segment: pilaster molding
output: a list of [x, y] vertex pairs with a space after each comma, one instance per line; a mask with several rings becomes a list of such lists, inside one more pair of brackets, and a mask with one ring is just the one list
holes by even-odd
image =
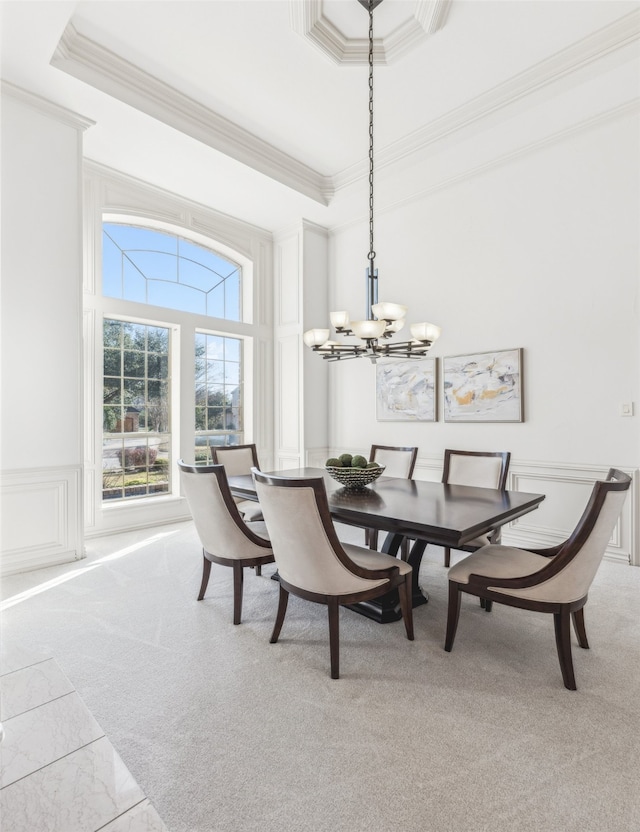
[[77, 113], [4, 80], [0, 82], [1, 94], [10, 96], [23, 103], [60, 122], [81, 132], [95, 125], [96, 122]]
[[85, 36], [69, 22], [51, 60], [51, 65], [77, 78], [228, 156], [324, 205], [328, 204], [333, 191], [331, 180], [236, 124], [146, 72], [130, 62]]

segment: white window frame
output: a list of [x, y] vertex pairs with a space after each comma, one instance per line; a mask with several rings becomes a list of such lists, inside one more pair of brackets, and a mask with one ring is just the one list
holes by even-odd
[[[273, 445], [272, 294], [271, 234], [162, 192], [159, 200], [157, 190], [89, 163], [85, 167], [85, 260], [84, 283], [85, 363], [85, 536], [145, 527], [187, 518], [189, 513], [179, 487], [178, 458], [192, 461], [195, 444], [195, 332], [237, 338], [243, 341], [244, 438], [246, 442], [257, 442], [261, 459], [271, 461]], [[110, 502], [102, 500], [102, 394], [103, 318], [111, 318], [171, 328], [171, 493]], [[213, 250], [242, 267], [242, 322], [226, 320], [101, 296], [102, 222], [130, 224], [178, 235], [196, 244]], [[126, 197], [113, 200], [115, 180]], [[259, 357], [259, 373], [255, 373], [255, 357]], [[154, 191], [154, 201], [149, 199], [149, 191]]]

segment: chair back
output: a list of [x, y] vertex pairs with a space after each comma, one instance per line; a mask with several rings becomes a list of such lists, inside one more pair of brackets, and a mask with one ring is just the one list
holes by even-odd
[[510, 452], [486, 452], [466, 451], [446, 449], [445, 452], [442, 483], [499, 489], [505, 489], [510, 459]]
[[417, 447], [401, 447], [378, 445], [375, 444], [371, 446], [369, 459], [385, 466], [384, 475], [394, 477], [411, 479], [415, 467], [418, 449]]
[[270, 547], [268, 541], [255, 535], [243, 521], [231, 494], [224, 465], [197, 466], [186, 464], [181, 459], [178, 463], [181, 473], [182, 491], [188, 502], [200, 541], [205, 551], [217, 557], [232, 559], [241, 559], [264, 556]]
[[252, 467], [260, 468], [255, 444], [244, 444], [246, 445], [226, 446], [221, 447], [215, 446], [211, 446], [211, 452], [213, 463], [224, 465], [228, 477], [246, 475], [250, 474]]
[[261, 474], [255, 468], [253, 472], [258, 496], [268, 530], [279, 575], [287, 583], [307, 592], [323, 595], [341, 595], [365, 591], [384, 584], [388, 579], [368, 579], [357, 574], [358, 568], [349, 558], [338, 539], [330, 514], [323, 478], [292, 478]]
[[[575, 530], [552, 561], [540, 574], [541, 579], [536, 588], [538, 597], [543, 591], [545, 600], [567, 602], [585, 597], [595, 576], [622, 510], [632, 479], [626, 474], [616, 469], [610, 469], [606, 480], [595, 483], [590, 499]], [[521, 594], [515, 590], [511, 590], [515, 594]]]

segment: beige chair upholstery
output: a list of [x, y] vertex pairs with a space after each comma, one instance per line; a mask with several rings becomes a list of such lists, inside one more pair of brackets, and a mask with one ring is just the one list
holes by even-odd
[[188, 502], [203, 550], [203, 574], [198, 600], [203, 600], [209, 579], [212, 562], [232, 567], [234, 578], [234, 625], [241, 622], [244, 565], [259, 568], [262, 564], [274, 562], [274, 558], [264, 522], [246, 523], [240, 514], [231, 494], [223, 465], [201, 466], [188, 465], [181, 460], [177, 463], [181, 472], [182, 491]]
[[584, 607], [590, 587], [622, 509], [631, 481], [629, 475], [612, 468], [606, 480], [595, 484], [588, 504], [575, 530], [565, 543], [549, 549], [529, 551], [503, 545], [487, 545], [453, 566], [449, 572], [449, 606], [445, 650], [451, 651], [456, 632], [460, 608], [460, 594], [465, 592], [485, 599], [485, 605], [493, 601], [511, 606], [553, 614], [558, 654], [565, 688], [576, 690], [571, 650], [570, 623], [572, 618], [580, 648], [588, 648], [584, 619]]
[[414, 471], [418, 451], [417, 447], [400, 447], [377, 445], [373, 444], [371, 447], [369, 459], [385, 467], [385, 475], [393, 477], [411, 479]]
[[[402, 447], [398, 446], [387, 446], [372, 444], [370, 451], [369, 460], [374, 461], [385, 467], [384, 476], [412, 479], [417, 457], [418, 448], [413, 446]], [[365, 529], [365, 543], [372, 549], [377, 550], [379, 533], [377, 529]], [[402, 544], [402, 557], [406, 560], [408, 556], [408, 541], [405, 537]]]
[[[255, 444], [245, 444], [247, 445], [223, 446], [210, 446], [213, 464], [223, 464], [228, 477], [246, 475], [250, 474], [252, 467], [260, 468]], [[233, 497], [246, 523], [263, 519], [261, 508], [257, 501]]]
[[271, 643], [277, 642], [285, 617], [289, 593], [328, 606], [330, 638], [331, 678], [339, 678], [339, 606], [372, 599], [397, 588], [408, 640], [413, 640], [411, 581], [412, 568], [407, 562], [357, 546], [340, 544], [330, 514], [323, 478], [293, 478], [265, 475], [254, 469], [256, 487], [269, 533], [280, 580], [280, 600]]
[[[442, 483], [471, 486], [505, 490], [510, 460], [510, 452], [479, 452], [445, 449]], [[469, 541], [461, 547], [463, 551], [472, 552], [490, 543], [500, 543], [500, 529], [493, 532], [482, 535]], [[451, 548], [444, 547], [444, 567], [450, 567]]]

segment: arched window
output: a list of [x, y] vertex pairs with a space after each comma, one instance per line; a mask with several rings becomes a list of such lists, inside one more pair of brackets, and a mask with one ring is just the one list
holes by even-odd
[[105, 296], [235, 321], [241, 321], [241, 267], [209, 249], [176, 235], [129, 224], [103, 223], [103, 292]]
[[[205, 326], [208, 318], [236, 322], [242, 321], [242, 266], [210, 248], [173, 232], [111, 220], [103, 222], [102, 268], [103, 330], [102, 501], [126, 500], [172, 493], [172, 473], [180, 446], [184, 449], [185, 430], [176, 430], [180, 409], [176, 403], [193, 402], [193, 428], [189, 431], [196, 461], [210, 461], [209, 445], [241, 444], [244, 438], [244, 374], [243, 349], [246, 340]], [[176, 339], [180, 340], [180, 354], [191, 352], [191, 369], [177, 360]], [[158, 307], [164, 309], [158, 321]]]

